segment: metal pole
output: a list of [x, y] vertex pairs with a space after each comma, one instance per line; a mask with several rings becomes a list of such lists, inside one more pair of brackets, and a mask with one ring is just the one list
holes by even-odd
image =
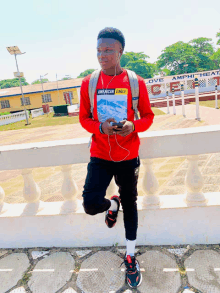
[[218, 106], [218, 99], [217, 94], [218, 96], [218, 89], [216, 84], [215, 86], [215, 108], [218, 109], [219, 109]]
[[172, 88], [172, 92], [173, 104], [173, 115], [176, 115], [175, 100], [175, 97], [174, 88]]
[[181, 90], [182, 104], [182, 113], [183, 117], [186, 117], [185, 113], [185, 109], [184, 96], [184, 84], [181, 84]]
[[60, 98], [59, 94], [58, 85], [57, 74], [56, 74], [57, 88], [58, 96], [58, 100], [60, 106]]
[[25, 125], [29, 125], [27, 111], [25, 105], [24, 97], [23, 92], [21, 80], [20, 78], [20, 74], [17, 61], [16, 54], [14, 54], [15, 56], [16, 65], [18, 74], [19, 74], [19, 78], [18, 76], [19, 79], [21, 91], [23, 104], [25, 112], [27, 124]]
[[170, 114], [169, 107], [169, 98], [168, 91], [166, 91], [167, 99], [167, 114]]
[[199, 92], [198, 79], [199, 78], [195, 77], [195, 91], [196, 107], [196, 120], [201, 121], [199, 110]]

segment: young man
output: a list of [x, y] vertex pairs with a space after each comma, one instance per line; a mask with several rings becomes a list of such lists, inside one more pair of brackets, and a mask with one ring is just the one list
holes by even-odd
[[[101, 66], [101, 71], [94, 96], [94, 104], [93, 113], [91, 113], [91, 107], [89, 95], [89, 83], [91, 75], [85, 77], [82, 83], [81, 90], [80, 111], [79, 116], [81, 125], [89, 132], [93, 134], [90, 152], [91, 156], [88, 166], [88, 171], [84, 187], [83, 195], [83, 204], [85, 212], [91, 215], [106, 212], [105, 219], [106, 224], [110, 229], [116, 224], [119, 208], [121, 202], [123, 211], [127, 252], [124, 261], [126, 268], [126, 279], [129, 286], [134, 288], [140, 285], [142, 278], [138, 262], [135, 257], [134, 253], [136, 241], [138, 224], [137, 202], [137, 186], [140, 162], [138, 154], [140, 141], [137, 133], [145, 131], [152, 125], [154, 115], [151, 109], [147, 89], [143, 78], [138, 76], [139, 91], [138, 110], [140, 114], [140, 119], [134, 121], [134, 111], [132, 107], [132, 94], [127, 71], [120, 66], [120, 59], [124, 50], [125, 42], [124, 36], [118, 29], [110, 28], [106, 28], [99, 32], [97, 40], [97, 54], [98, 60]], [[120, 197], [113, 195], [110, 200], [105, 198], [106, 190], [110, 183], [113, 177], [119, 189]], [[121, 122], [123, 127], [112, 126], [110, 122]]]

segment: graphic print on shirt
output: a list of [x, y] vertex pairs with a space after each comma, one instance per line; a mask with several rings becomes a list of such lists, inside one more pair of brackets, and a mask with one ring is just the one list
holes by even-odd
[[97, 92], [97, 108], [98, 118], [100, 122], [103, 122], [110, 118], [114, 118], [117, 122], [119, 122], [125, 119], [127, 119], [127, 101], [128, 89], [124, 88], [118, 88], [114, 89], [98, 89]]

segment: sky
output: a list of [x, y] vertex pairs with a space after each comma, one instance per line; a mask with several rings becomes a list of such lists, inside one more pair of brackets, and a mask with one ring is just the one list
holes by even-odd
[[86, 0], [82, 1], [70, 0], [11, 0], [1, 2], [0, 28], [0, 80], [14, 78], [13, 72], [17, 71], [14, 56], [9, 54], [6, 47], [17, 45], [21, 51], [26, 53], [17, 57], [20, 71], [24, 73], [27, 82], [31, 83], [42, 75], [47, 74], [47, 78], [51, 81], [55, 81], [57, 75], [59, 80], [69, 74], [74, 79], [83, 71], [90, 68], [100, 68], [96, 54], [97, 36], [100, 30], [108, 26], [115, 27], [121, 30], [125, 37], [125, 52], [143, 52], [150, 57], [149, 62], [154, 62], [166, 47], [179, 41], [188, 42], [194, 38], [203, 37], [212, 38], [214, 44], [218, 49], [216, 34], [220, 28], [219, 16], [220, 6], [220, 0], [186, 0], [182, 1], [170, 0], [141, 1], [137, 0]]

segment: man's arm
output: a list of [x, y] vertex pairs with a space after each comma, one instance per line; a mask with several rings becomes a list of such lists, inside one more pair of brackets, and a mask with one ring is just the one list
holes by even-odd
[[99, 121], [95, 121], [91, 116], [90, 107], [90, 101], [88, 91], [89, 83], [89, 79], [87, 76], [82, 82], [80, 93], [80, 100], [79, 119], [80, 123], [84, 129], [86, 129], [88, 132], [96, 134], [100, 134], [100, 132], [99, 127], [101, 123]]
[[154, 115], [150, 105], [149, 97], [146, 85], [143, 79], [139, 79], [139, 93], [138, 110], [140, 114], [140, 118], [141, 119], [133, 121], [135, 129], [133, 130], [136, 132], [143, 132], [147, 130], [151, 125], [153, 123]]

